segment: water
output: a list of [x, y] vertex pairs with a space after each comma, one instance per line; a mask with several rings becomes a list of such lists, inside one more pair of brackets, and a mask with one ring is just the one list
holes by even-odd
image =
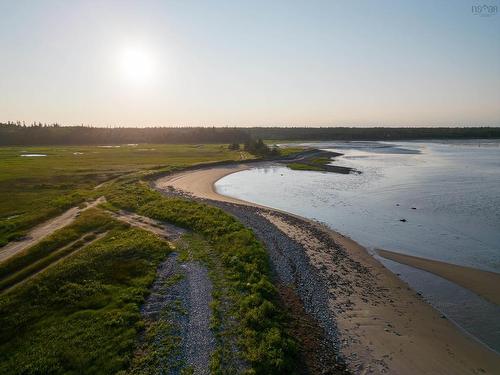
[[[337, 142], [308, 144], [315, 147], [340, 152], [345, 154], [335, 160], [334, 164], [355, 168], [363, 173], [348, 175], [290, 170], [283, 166], [271, 165], [229, 175], [217, 182], [216, 188], [220, 193], [291, 212], [324, 222], [334, 229], [351, 237], [369, 249], [381, 248], [500, 273], [500, 142], [479, 140], [455, 142]], [[454, 284], [428, 273], [401, 266], [393, 262], [383, 262], [416, 289], [421, 291], [427, 299], [466, 330], [496, 350], [500, 350], [500, 308], [487, 302]]]

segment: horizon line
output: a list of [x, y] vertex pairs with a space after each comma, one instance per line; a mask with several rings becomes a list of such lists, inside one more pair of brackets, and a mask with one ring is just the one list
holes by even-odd
[[500, 128], [500, 124], [496, 125], [484, 125], [480, 124], [476, 125], [397, 125], [311, 125], [226, 125], [105, 125], [81, 124], [77, 125], [71, 124], [63, 124], [56, 122], [48, 123], [36, 122], [27, 123], [23, 121], [9, 121], [5, 122], [0, 122], [2, 126], [8, 125], [13, 126], [36, 127], [42, 126], [43, 127], [82, 127], [100, 129], [124, 129], [128, 128], [133, 129], [174, 128], [234, 128], [238, 129], [269, 128], [281, 128], [285, 129], [298, 128], [321, 129], [336, 128], [353, 128], [362, 129], [385, 128], [398, 129], [413, 128], [424, 128], [428, 129], [451, 128], [461, 129], [470, 128]]

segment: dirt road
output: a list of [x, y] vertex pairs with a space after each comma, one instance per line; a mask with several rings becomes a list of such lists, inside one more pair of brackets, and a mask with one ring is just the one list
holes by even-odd
[[0, 249], [0, 262], [1, 262], [26, 249], [34, 245], [47, 236], [51, 234], [55, 231], [71, 223], [83, 211], [96, 206], [101, 203], [105, 202], [105, 197], [101, 197], [96, 200], [87, 204], [84, 208], [75, 207], [71, 208], [62, 214], [35, 227], [30, 231], [26, 237], [18, 241], [11, 242]]

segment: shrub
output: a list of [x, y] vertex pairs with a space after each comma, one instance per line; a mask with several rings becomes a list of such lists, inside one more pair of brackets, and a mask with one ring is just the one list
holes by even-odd
[[293, 373], [295, 352], [295, 343], [286, 333], [283, 313], [277, 303], [277, 292], [270, 280], [270, 272], [267, 254], [263, 246], [256, 238], [254, 234], [234, 218], [220, 209], [193, 201], [177, 198], [166, 198], [143, 183], [137, 182], [132, 184], [116, 184], [106, 192], [107, 201], [120, 208], [131, 210], [158, 220], [170, 222], [193, 231], [205, 237], [216, 252], [225, 267], [234, 306], [234, 313], [239, 323], [239, 343], [243, 357], [251, 366], [253, 373]]

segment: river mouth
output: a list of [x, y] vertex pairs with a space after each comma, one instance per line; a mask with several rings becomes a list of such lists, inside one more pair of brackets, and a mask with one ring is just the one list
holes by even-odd
[[[477, 141], [471, 142], [405, 142], [401, 143], [385, 142], [378, 148], [378, 142], [363, 143], [360, 147], [352, 142], [309, 144], [311, 146], [343, 153], [343, 157], [336, 158], [335, 164], [353, 167], [363, 172], [359, 175], [343, 175], [304, 171], [294, 171], [282, 166], [272, 165], [251, 169], [226, 176], [215, 184], [216, 190], [221, 194], [289, 212], [324, 222], [333, 229], [352, 238], [369, 249], [383, 248], [425, 258], [496, 272], [500, 272], [500, 233], [496, 230], [500, 225], [500, 149], [496, 141], [486, 146]], [[390, 261], [381, 261], [419, 292], [448, 318], [491, 348], [500, 351], [500, 307], [488, 302], [471, 292], [435, 275]]]

